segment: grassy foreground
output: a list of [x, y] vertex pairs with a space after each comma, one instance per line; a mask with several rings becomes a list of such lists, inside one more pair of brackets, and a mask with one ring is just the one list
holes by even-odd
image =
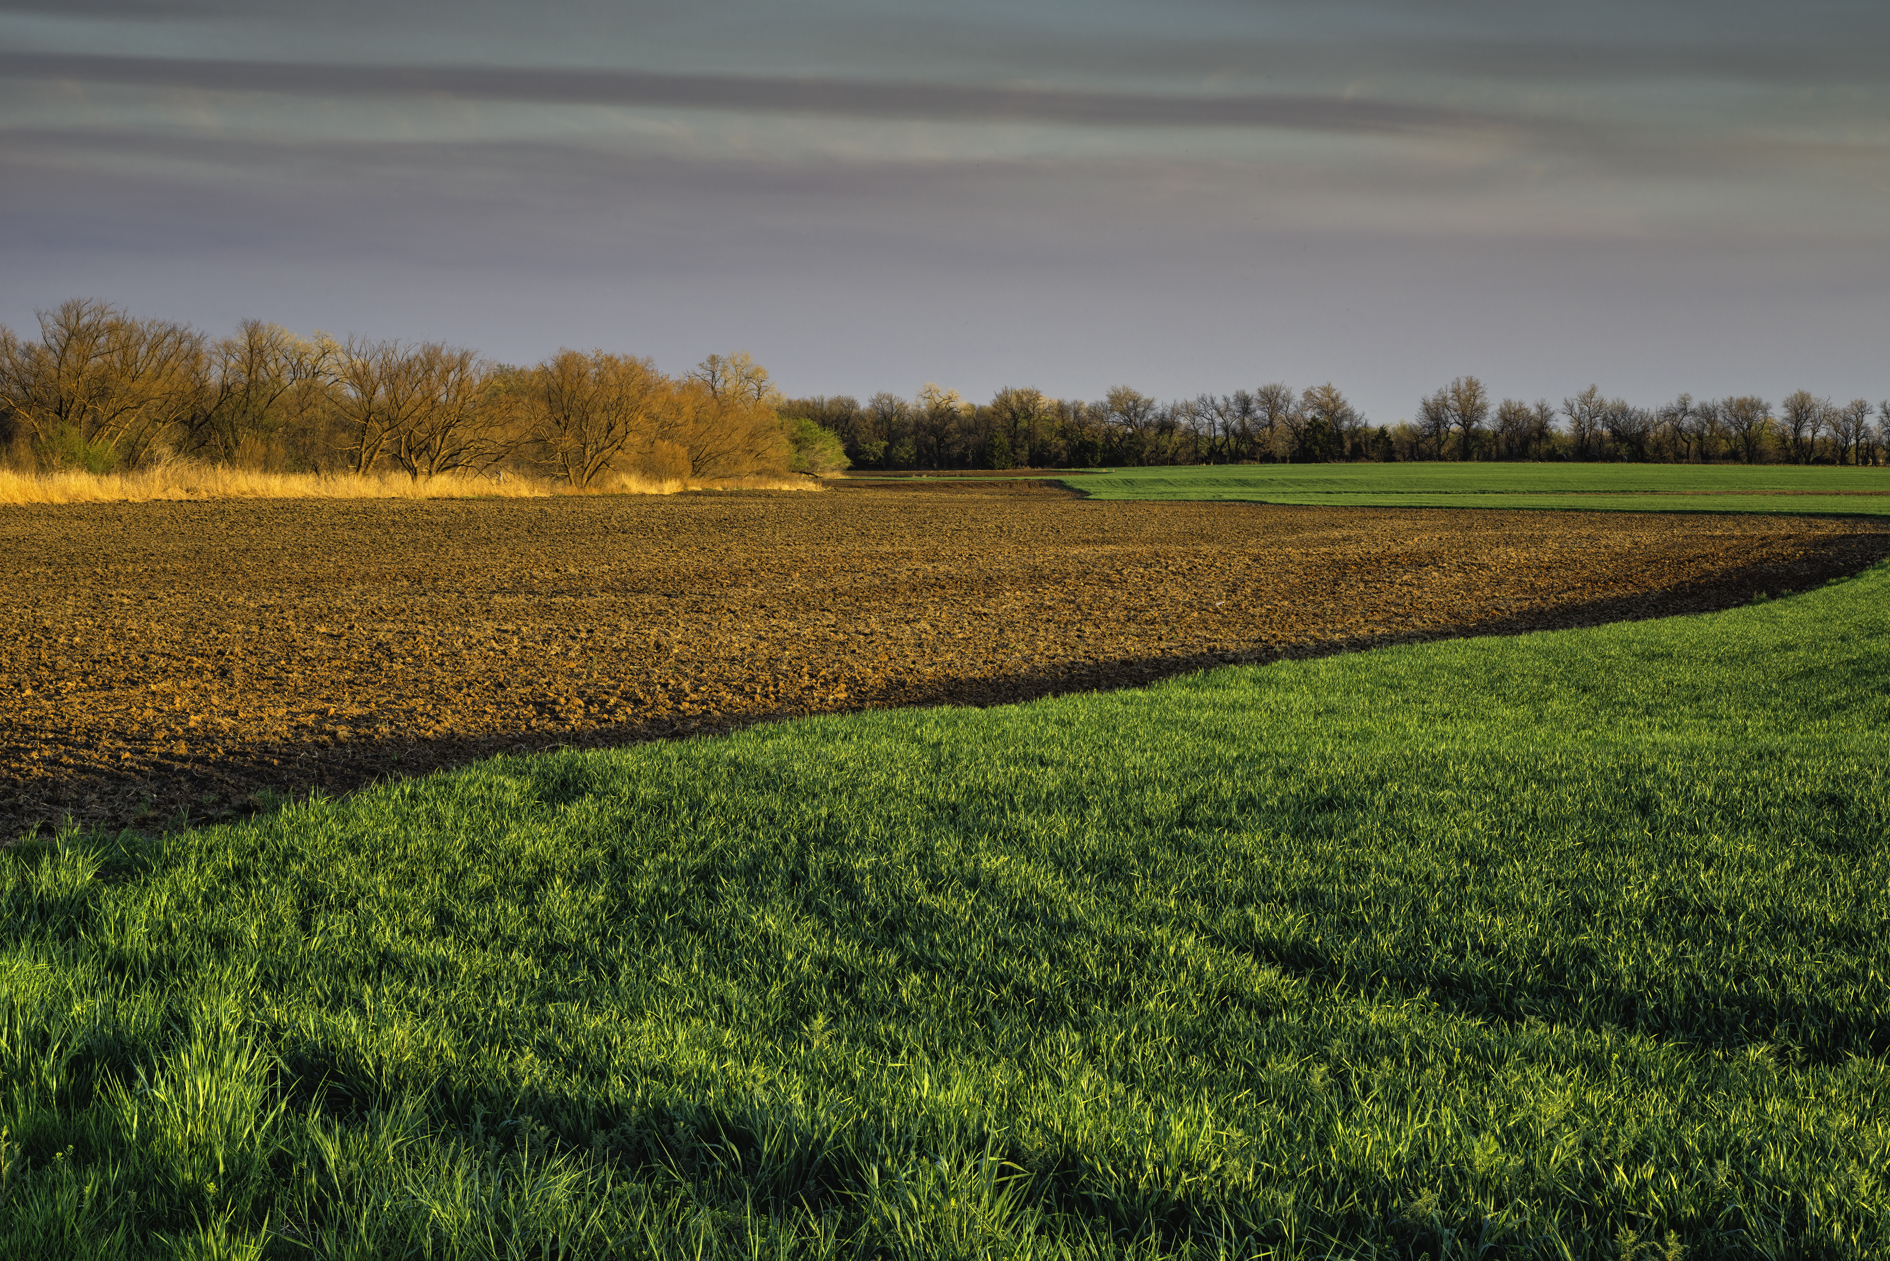
[[1097, 499], [1234, 501], [1302, 505], [1721, 512], [1869, 515], [1890, 515], [1890, 469], [1783, 466], [1586, 464], [1570, 463], [1369, 463], [1316, 465], [1239, 465], [1124, 469], [1067, 481], [1068, 486]]
[[0, 855], [0, 1257], [1672, 1257], [1858, 1257], [1890, 1253], [1890, 567], [1846, 583], [1718, 615], [1221, 670], [1150, 688], [996, 709], [891, 712], [759, 727], [730, 738], [508, 760], [152, 842], [67, 837]]

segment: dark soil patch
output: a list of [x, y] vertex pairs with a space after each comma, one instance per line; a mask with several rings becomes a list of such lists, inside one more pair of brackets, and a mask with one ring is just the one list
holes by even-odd
[[1506, 632], [1711, 609], [1853, 573], [1890, 553], [1890, 522], [1745, 516], [1618, 515], [1085, 501], [1039, 482], [841, 485], [836, 493], [487, 501], [221, 502], [0, 508], [0, 838], [69, 816], [88, 825], [149, 828], [245, 815], [275, 794], [345, 791], [384, 776], [420, 773], [500, 751], [600, 745], [721, 730], [769, 717], [900, 705], [983, 704], [1147, 681], [1179, 670], [1475, 632]]

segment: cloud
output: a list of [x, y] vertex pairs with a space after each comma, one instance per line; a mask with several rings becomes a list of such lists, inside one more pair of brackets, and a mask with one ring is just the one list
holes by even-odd
[[1331, 95], [1257, 94], [1192, 95], [882, 82], [824, 77], [786, 77], [585, 69], [536, 69], [474, 66], [356, 65], [212, 59], [177, 59], [42, 53], [2, 53], [0, 76], [85, 82], [119, 86], [327, 96], [447, 96], [491, 101], [633, 106], [952, 121], [1052, 123], [1088, 127], [1234, 127], [1387, 134], [1500, 125], [1500, 121], [1457, 110]]

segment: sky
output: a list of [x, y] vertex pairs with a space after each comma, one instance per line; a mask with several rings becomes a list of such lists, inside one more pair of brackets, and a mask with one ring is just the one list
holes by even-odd
[[0, 323], [30, 332], [36, 310], [85, 296], [221, 333], [254, 316], [300, 331], [444, 341], [524, 364], [567, 346], [641, 354], [678, 373], [713, 351], [748, 350], [790, 395], [900, 393], [937, 381], [976, 401], [1009, 384], [1090, 400], [1121, 383], [1165, 399], [1284, 382], [1337, 384], [1377, 424], [1410, 417], [1420, 396], [1461, 373], [1481, 376], [1496, 395], [1557, 401], [1591, 383], [1637, 402], [1805, 389], [1840, 400], [1890, 395], [1890, 4], [1728, 0], [1008, 0], [703, 0], [666, 4], [593, 0], [0, 0]]

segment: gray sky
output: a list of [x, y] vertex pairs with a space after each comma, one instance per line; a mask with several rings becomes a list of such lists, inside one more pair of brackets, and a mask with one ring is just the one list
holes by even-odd
[[1890, 395], [1890, 4], [1847, 3], [1150, 0], [642, 4], [465, 0], [0, 0], [0, 323], [31, 328], [34, 309], [86, 295], [222, 332], [249, 315], [310, 331], [447, 340], [526, 363], [565, 345], [637, 352], [679, 371], [713, 350], [749, 349], [791, 394], [911, 392], [931, 379], [980, 399], [1007, 383], [1092, 399], [1119, 382], [1162, 396], [1333, 380], [1380, 423], [1410, 416], [1417, 397], [1459, 373], [1480, 374], [1498, 394], [1559, 399], [1590, 383], [1648, 404], [1679, 393]]

